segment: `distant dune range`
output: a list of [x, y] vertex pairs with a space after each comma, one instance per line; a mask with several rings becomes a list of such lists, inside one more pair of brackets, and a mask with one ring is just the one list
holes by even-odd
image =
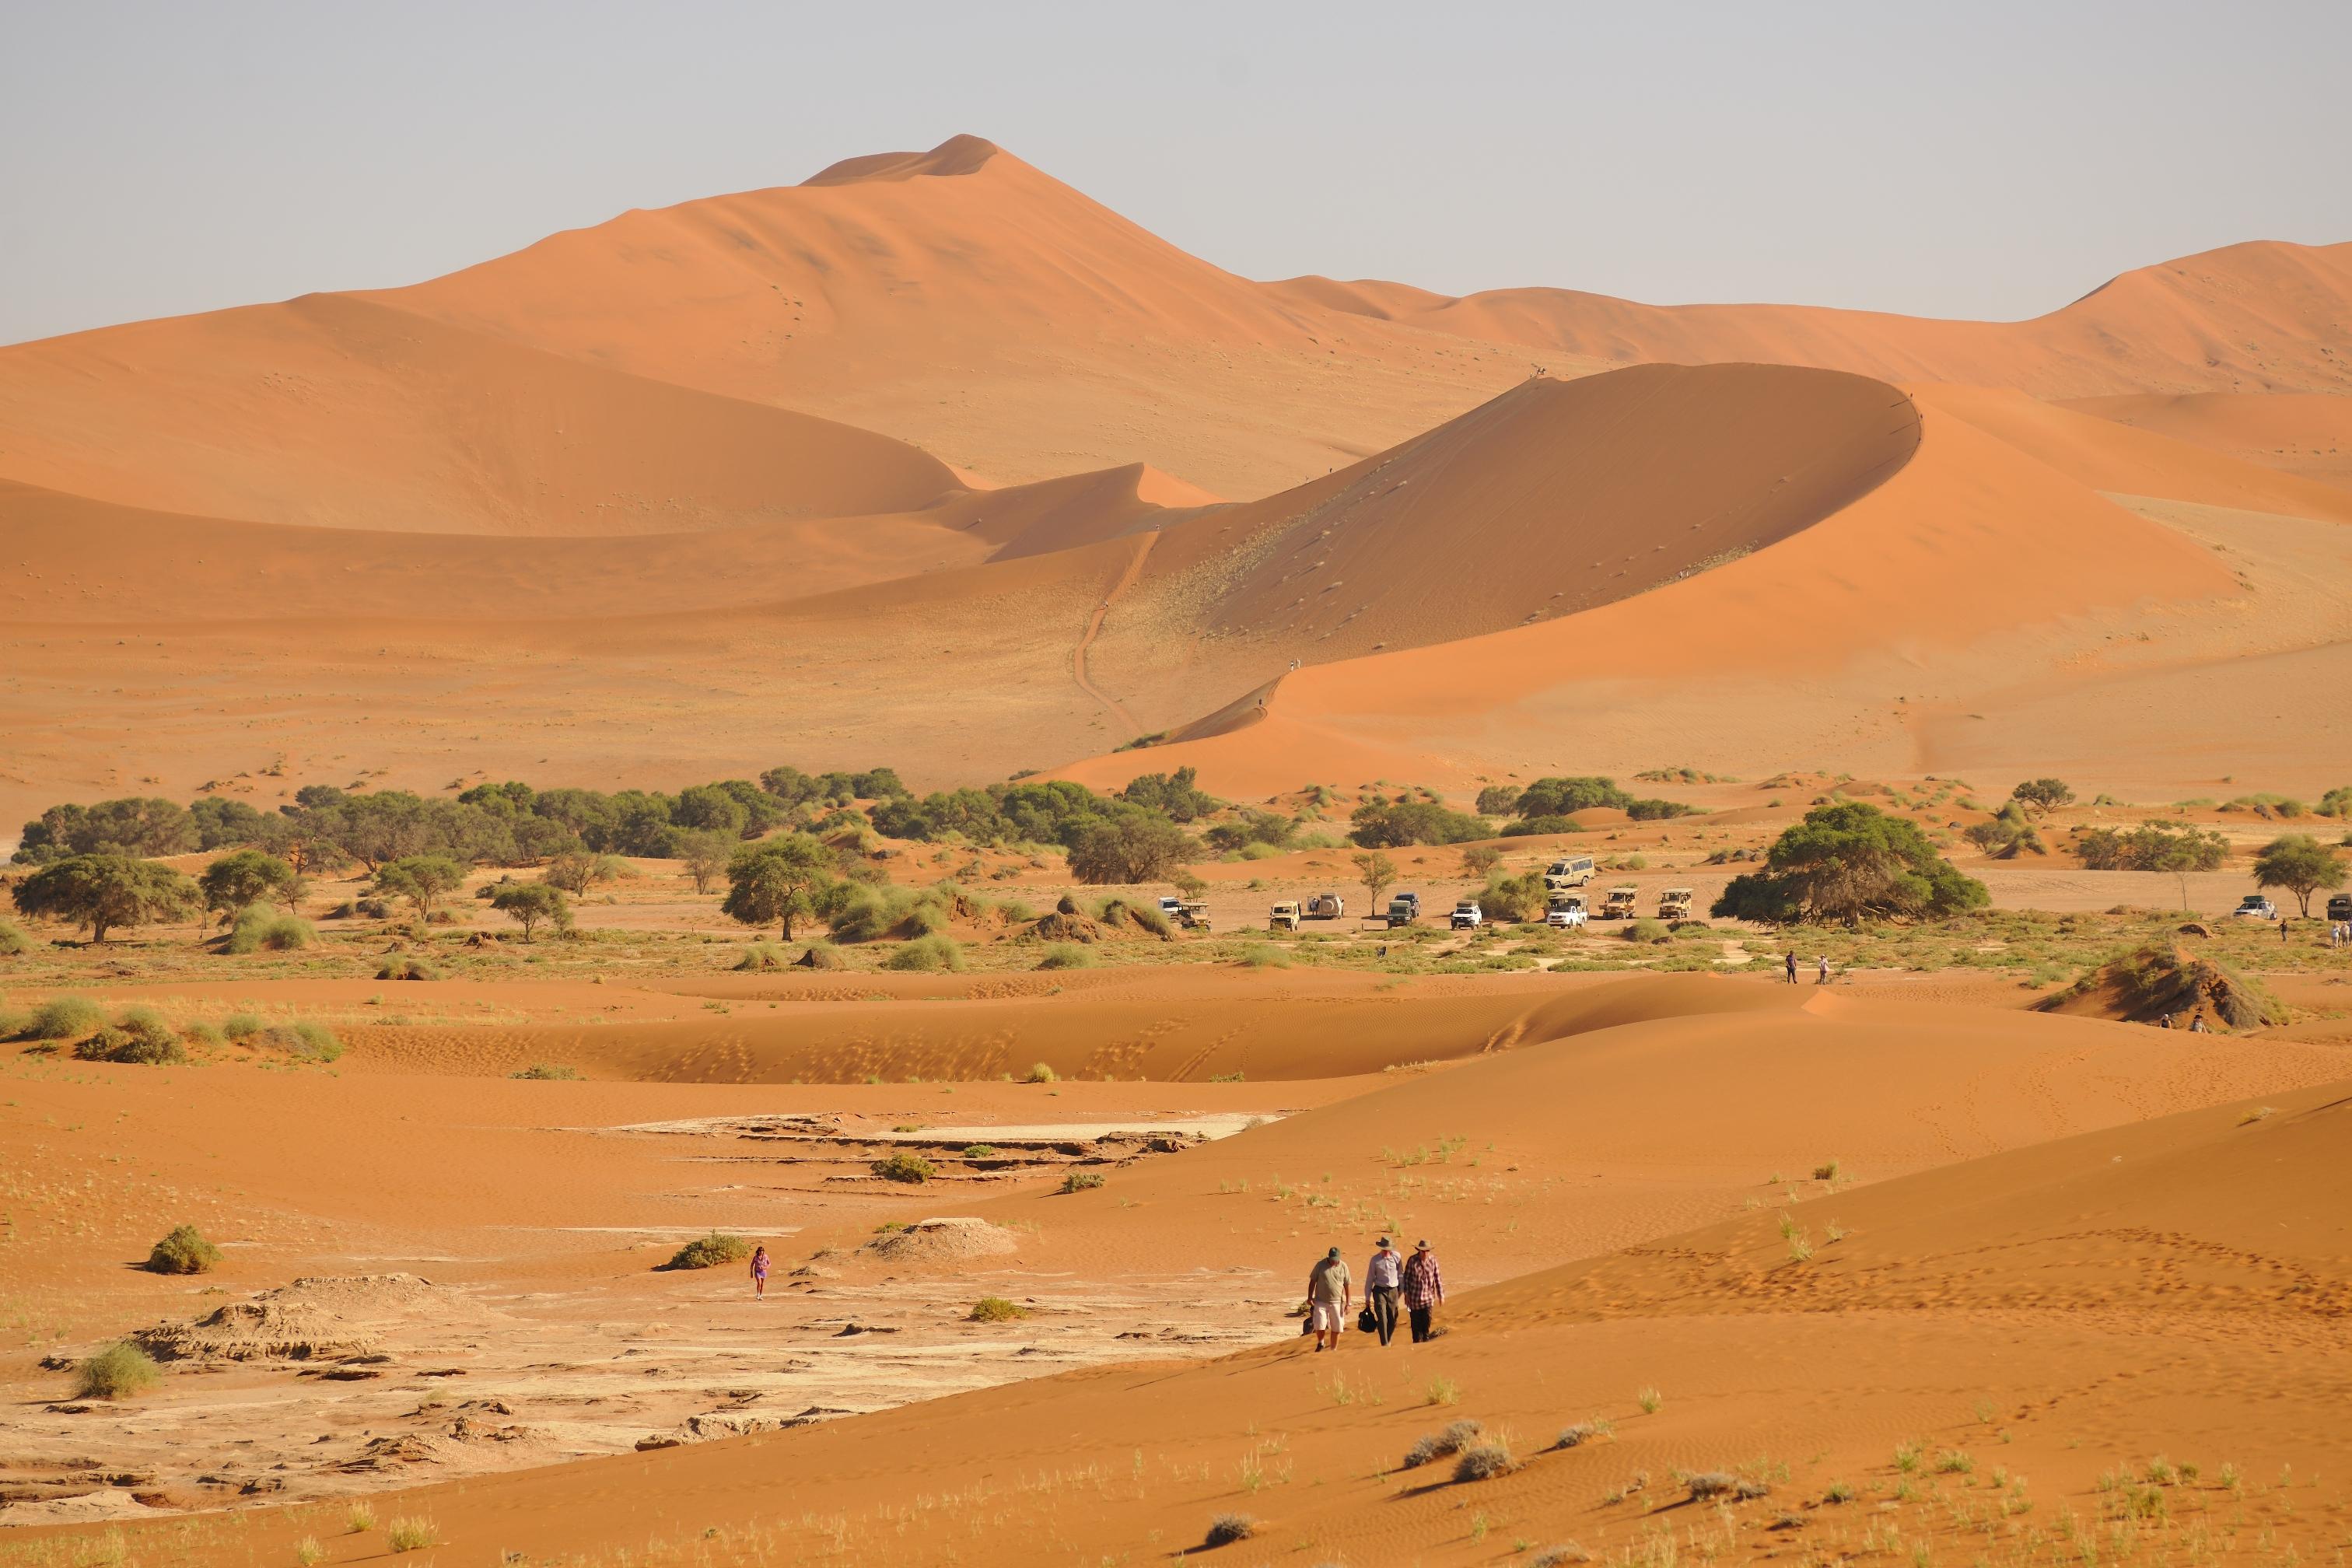
[[[16, 569], [0, 593], [0, 724], [23, 740], [0, 766], [0, 816], [151, 779], [172, 794], [287, 760], [257, 795], [371, 764], [417, 788], [482, 772], [595, 784], [887, 760], [924, 785], [1052, 768], [1100, 784], [1188, 762], [1227, 794], [1384, 776], [1456, 785], [1530, 770], [2042, 769], [2070, 746], [2116, 784], [2169, 789], [2231, 772], [2284, 787], [2325, 787], [2316, 762], [2352, 747], [2344, 715], [2312, 696], [2352, 679], [2344, 446], [2352, 402], [2352, 246], [2242, 245], [2135, 272], [2033, 321], [1977, 324], [1768, 305], [1654, 308], [1557, 289], [1444, 298], [1394, 284], [1245, 280], [1183, 253], [983, 141], [960, 137], [929, 153], [850, 160], [797, 185], [634, 213], [412, 289], [304, 299], [0, 348], [0, 532]], [[2228, 758], [2181, 734], [2180, 704], [2232, 714]]]

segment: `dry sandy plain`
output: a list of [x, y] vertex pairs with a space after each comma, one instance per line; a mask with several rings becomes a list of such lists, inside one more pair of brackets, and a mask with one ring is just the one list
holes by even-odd
[[[315, 947], [229, 958], [160, 925], [87, 946], [48, 924], [0, 966], [8, 1009], [76, 994], [194, 1026], [238, 1013], [332, 1028], [336, 1060], [227, 1044], [164, 1068], [90, 1063], [37, 1041], [0, 1048], [0, 1565], [1048, 1563], [1800, 1565], [1803, 1568], [2323, 1568], [2352, 1546], [2352, 958], [2321, 930], [2230, 921], [2274, 819], [2233, 799], [2352, 784], [2352, 245], [2249, 244], [2146, 268], [2032, 321], [1974, 324], [1759, 305], [1661, 308], [1541, 288], [1449, 299], [1395, 283], [1244, 279], [1182, 253], [986, 142], [961, 138], [772, 189], [625, 216], [414, 289], [304, 299], [0, 349], [0, 821], [127, 793], [283, 805], [306, 783], [446, 792], [490, 778], [603, 788], [887, 763], [922, 790], [1038, 772], [1105, 789], [1183, 764], [1216, 795], [1339, 822], [1384, 780], [1470, 797], [1543, 774], [1691, 770], [1655, 790], [1703, 814], [1494, 842], [1508, 872], [1594, 852], [1608, 883], [1716, 892], [1817, 799], [1876, 799], [1941, 833], [1980, 821], [2018, 779], [2063, 774], [2089, 800], [2043, 819], [2047, 857], [1954, 857], [1994, 900], [1968, 921], [1799, 934], [1718, 921], [1643, 945], [1611, 931], [1391, 931], [1351, 919], [1265, 933], [1269, 901], [1357, 882], [1345, 846], [1200, 864], [1213, 933], [1108, 935], [1090, 967], [1042, 972], [1029, 922], [1071, 883], [1050, 856], [888, 842], [891, 877], [982, 889], [953, 914], [965, 973], [896, 973], [861, 944], [837, 971], [738, 971], [745, 934], [670, 861], [643, 860], [581, 901], [578, 941], [527, 943], [470, 898], [444, 926], [329, 913], [362, 889], [331, 875], [310, 892]], [[1429, 1237], [1446, 1273], [1441, 1339], [1312, 1354], [1292, 1315], [1315, 1256]], [[2150, 1028], [2101, 976], [2112, 953], [2150, 941], [2225, 963], [2276, 997], [2272, 1023], [2219, 1035]], [[2080, 868], [2065, 835], [2162, 816], [2224, 834], [2225, 863], [2185, 878]], [[72, 1363], [124, 1337], [159, 1356], [161, 1386], [119, 1402], [70, 1395]], [[1487, 1479], [1404, 1460], [1415, 1439], [1469, 1418], [1517, 1461]], [[775, 1277], [658, 1267], [713, 1229], [765, 1242]], [[1433, 910], [1480, 882], [1453, 846], [1395, 851]], [[146, 1273], [148, 1246], [189, 1222], [225, 1251], [208, 1274]], [[898, 1152], [934, 1164], [919, 1186], [874, 1173]]]

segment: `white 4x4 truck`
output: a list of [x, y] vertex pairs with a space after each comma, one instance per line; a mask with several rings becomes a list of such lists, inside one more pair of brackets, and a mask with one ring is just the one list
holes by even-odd
[[1484, 922], [1483, 910], [1474, 900], [1459, 900], [1452, 912], [1450, 925], [1452, 930], [1473, 930], [1480, 928]]
[[1559, 929], [1580, 929], [1587, 925], [1588, 914], [1583, 899], [1575, 896], [1559, 895], [1549, 900], [1545, 919], [1547, 926]]

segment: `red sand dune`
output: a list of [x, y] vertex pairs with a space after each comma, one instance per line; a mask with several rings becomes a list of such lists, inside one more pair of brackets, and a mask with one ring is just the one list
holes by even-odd
[[2066, 405], [2079, 411], [2215, 449], [2247, 462], [2273, 468], [2340, 487], [2352, 487], [2352, 395], [2314, 393], [2155, 393], [2079, 399]]

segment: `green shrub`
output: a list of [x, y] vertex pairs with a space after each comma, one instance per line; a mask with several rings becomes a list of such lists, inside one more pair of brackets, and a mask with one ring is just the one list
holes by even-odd
[[77, 1058], [89, 1061], [142, 1065], [172, 1065], [186, 1061], [185, 1053], [176, 1037], [158, 1044], [109, 1026], [77, 1045], [73, 1053]]
[[1057, 1081], [1057, 1074], [1049, 1065], [1041, 1061], [1034, 1064], [1023, 1081], [1033, 1084], [1046, 1084]]
[[32, 950], [32, 941], [23, 930], [9, 921], [0, 920], [0, 957], [22, 956]]
[[936, 933], [918, 937], [900, 945], [884, 959], [882, 968], [900, 972], [923, 972], [961, 971], [964, 966], [963, 950], [951, 939]]
[[1066, 1173], [1059, 1191], [1065, 1194], [1099, 1188], [1104, 1185], [1105, 1178], [1097, 1173], [1074, 1171]]
[[317, 941], [314, 929], [306, 921], [293, 916], [279, 914], [265, 905], [254, 904], [240, 911], [221, 950], [227, 954], [247, 954], [261, 951], [281, 952], [304, 950]]
[[1633, 942], [1649, 944], [1662, 944], [1672, 941], [1672, 931], [1663, 922], [1652, 918], [1642, 918], [1630, 922], [1621, 932], [1622, 939]]
[[918, 1184], [927, 1182], [935, 1174], [934, 1167], [921, 1156], [902, 1151], [871, 1163], [870, 1168], [875, 1175], [891, 1182]]
[[374, 978], [380, 980], [404, 981], [436, 981], [441, 978], [439, 971], [424, 959], [395, 957], [389, 960], [377, 970]]
[[77, 995], [61, 995], [37, 1005], [22, 1037], [42, 1040], [59, 1040], [79, 1037], [99, 1028], [104, 1022], [103, 1012], [94, 1001]]
[[154, 1244], [145, 1267], [149, 1272], [170, 1275], [185, 1275], [208, 1272], [221, 1262], [222, 1255], [218, 1247], [205, 1238], [193, 1226], [183, 1224]]
[[976, 1301], [969, 1312], [968, 1321], [975, 1322], [1004, 1322], [1017, 1321], [1027, 1316], [1027, 1310], [1007, 1299], [996, 1296], [986, 1296]]
[[226, 1043], [222, 1029], [207, 1022], [196, 1021], [188, 1025], [184, 1031], [186, 1038], [192, 1044], [209, 1048], [220, 1048]]
[[739, 972], [764, 972], [782, 970], [789, 964], [781, 948], [772, 942], [759, 942], [748, 945], [732, 968]]
[[1099, 963], [1097, 955], [1085, 945], [1073, 942], [1055, 942], [1048, 945], [1037, 967], [1041, 971], [1068, 970], [1094, 967]]
[[538, 1081], [573, 1081], [582, 1079], [583, 1076], [576, 1068], [562, 1064], [535, 1063], [510, 1075], [513, 1079]]
[[751, 1249], [747, 1240], [741, 1237], [715, 1231], [680, 1247], [664, 1268], [674, 1270], [702, 1269], [737, 1262], [748, 1257]]
[[112, 1400], [126, 1398], [153, 1388], [161, 1380], [161, 1370], [147, 1352], [127, 1341], [115, 1342], [79, 1363], [75, 1369], [74, 1393], [77, 1397]]
[[1267, 943], [1258, 942], [1244, 945], [1238, 957], [1238, 962], [1245, 967], [1283, 969], [1291, 966], [1291, 957], [1283, 949]]
[[176, 1047], [180, 1040], [179, 1034], [160, 1013], [151, 1007], [142, 1005], [129, 1007], [117, 1018], [115, 1026], [148, 1050], [160, 1052]]
[[230, 1016], [222, 1022], [221, 1033], [232, 1041], [246, 1041], [262, 1034], [267, 1026], [263, 1019], [250, 1013], [237, 1013]]

